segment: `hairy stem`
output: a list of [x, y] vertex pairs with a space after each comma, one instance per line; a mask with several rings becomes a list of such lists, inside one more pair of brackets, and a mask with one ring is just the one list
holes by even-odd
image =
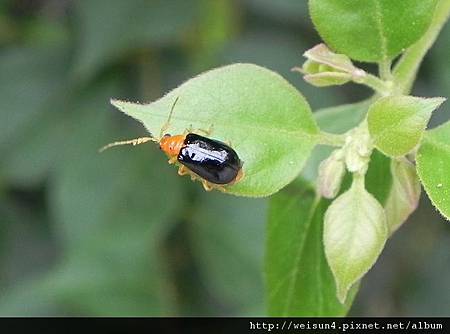
[[357, 81], [355, 79], [355, 82], [366, 85], [367, 86], [371, 88], [377, 93], [378, 93], [383, 96], [386, 96], [391, 94], [392, 88], [392, 82], [388, 81], [384, 81], [379, 78], [378, 77], [371, 74], [368, 74], [361, 79]]
[[324, 145], [330, 146], [339, 147], [343, 146], [345, 143], [345, 134], [342, 135], [325, 132], [321, 131], [319, 138], [319, 144]]
[[391, 60], [386, 60], [379, 63], [379, 74], [382, 80], [384, 80], [388, 81], [392, 80], [392, 74], [391, 70], [392, 62]]
[[405, 52], [395, 68], [394, 73], [394, 87], [396, 87], [396, 92], [400, 94], [408, 94], [411, 89], [422, 60], [437, 38], [442, 28], [450, 16], [450, 0], [440, 0], [436, 8], [433, 20], [427, 32], [413, 45]]

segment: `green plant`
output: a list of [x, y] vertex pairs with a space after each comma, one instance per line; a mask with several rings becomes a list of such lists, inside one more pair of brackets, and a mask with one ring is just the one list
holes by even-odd
[[[317, 87], [341, 85], [351, 82], [368, 86], [376, 93], [367, 101], [312, 112], [304, 97], [280, 76], [259, 66], [248, 64], [235, 64], [210, 71], [188, 81], [155, 102], [146, 105], [113, 100], [113, 104], [123, 112], [142, 122], [150, 133], [158, 135], [175, 98], [180, 97], [167, 132], [181, 134], [188, 128], [207, 128], [213, 126], [211, 137], [231, 143], [244, 162], [245, 178], [226, 189], [229, 194], [255, 197], [272, 195], [267, 232], [266, 278], [269, 314], [282, 316], [303, 315], [337, 316], [346, 314], [358, 289], [359, 281], [375, 263], [387, 240], [417, 207], [422, 184], [433, 203], [446, 218], [450, 218], [450, 123], [433, 130], [425, 131], [433, 111], [444, 102], [444, 98], [426, 98], [409, 96], [419, 65], [450, 14], [450, 0], [407, 0], [403, 1], [377, 0], [309, 0], [310, 13], [317, 30], [327, 45], [320, 44], [305, 52], [306, 62], [293, 70], [303, 73], [306, 81]], [[353, 64], [351, 59], [379, 64], [379, 76], [369, 73]], [[309, 157], [310, 162], [305, 170], [318, 170], [316, 182], [301, 174]], [[332, 122], [335, 131], [326, 131]], [[334, 151], [325, 150], [324, 146], [334, 147]], [[313, 152], [315, 145], [321, 146]]]

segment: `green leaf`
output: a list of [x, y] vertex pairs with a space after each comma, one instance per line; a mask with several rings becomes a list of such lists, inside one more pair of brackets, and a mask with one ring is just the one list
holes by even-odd
[[398, 160], [392, 159], [391, 164], [391, 174], [394, 181], [385, 206], [385, 210], [390, 234], [396, 231], [406, 220], [409, 216], [418, 207], [421, 191], [421, 186], [417, 175], [415, 166], [412, 163], [405, 159]]
[[384, 206], [386, 203], [390, 192], [392, 187], [392, 177], [391, 173], [390, 164], [391, 159], [386, 156], [379, 151], [374, 149], [371, 156], [368, 170], [365, 176], [365, 182], [367, 191], [371, 194]]
[[188, 81], [159, 100], [145, 105], [119, 101], [111, 101], [114, 105], [126, 114], [142, 122], [150, 133], [157, 136], [167, 119], [169, 111], [178, 96], [179, 100], [175, 107], [167, 132], [173, 135], [185, 133], [192, 125], [193, 130], [213, 128], [210, 137], [230, 144], [236, 151], [243, 162], [244, 178], [234, 185], [225, 188], [228, 193], [245, 196], [267, 196], [277, 191], [292, 181], [300, 172], [317, 140], [318, 128], [312, 116], [309, 105], [300, 93], [280, 76], [264, 68], [249, 64], [235, 64], [210, 71]]
[[417, 164], [417, 171], [421, 181], [428, 195], [433, 203], [443, 216], [450, 220], [450, 121], [445, 124], [426, 133], [424, 140], [419, 150], [416, 158]]
[[368, 123], [369, 131], [376, 147], [385, 154], [392, 157], [402, 156], [408, 153], [416, 147], [422, 138], [424, 131], [431, 116], [432, 111], [439, 107], [445, 100], [444, 98], [423, 98], [408, 96], [388, 96], [380, 99], [370, 107], [368, 115]]
[[374, 197], [365, 190], [363, 178], [356, 176], [350, 189], [341, 195], [329, 206], [324, 219], [324, 244], [326, 257], [336, 282], [338, 299], [343, 303], [351, 286], [357, 282], [373, 265], [382, 251], [388, 235], [388, 231], [384, 209]]
[[404, 0], [400, 1], [384, 0], [309, 0], [310, 12], [313, 22], [324, 41], [334, 50], [347, 55], [356, 60], [370, 62], [377, 62], [392, 59], [420, 38], [430, 25], [434, 12], [438, 0]]
[[315, 198], [314, 190], [292, 184], [279, 193], [271, 197], [267, 233], [267, 247], [265, 264], [266, 280], [266, 289], [269, 313], [270, 316], [342, 316], [346, 314], [352, 302], [352, 298], [348, 298], [346, 304], [341, 304], [336, 297], [336, 289], [332, 274], [325, 258], [322, 235], [323, 218], [329, 202]]
[[370, 100], [366, 100], [360, 102], [331, 107], [318, 110], [313, 114], [320, 128], [325, 131], [337, 134], [342, 134], [356, 126], [363, 120], [372, 101]]
[[[271, 197], [269, 219], [269, 230], [273, 228], [273, 234], [267, 234], [269, 246], [271, 242], [274, 247], [267, 248], [266, 263], [266, 276], [273, 275], [273, 284], [267, 284], [268, 296], [284, 274], [298, 270], [299, 276], [299, 282], [292, 291], [294, 303], [308, 300], [308, 304], [303, 306], [295, 304], [299, 308], [288, 314], [294, 316], [311, 314], [329, 316], [344, 316], [351, 304], [350, 296], [347, 299], [345, 308], [336, 299], [336, 287], [323, 252], [323, 234], [321, 226], [323, 220], [323, 216], [329, 202], [319, 202], [318, 207], [319, 211], [311, 227], [315, 229], [304, 238], [317, 240], [318, 247], [305, 249], [306, 256], [302, 256], [302, 260], [297, 264], [292, 259], [295, 253], [297, 241], [294, 241], [288, 245], [288, 240], [301, 238], [299, 230], [307, 223], [305, 216], [310, 208], [309, 203], [313, 202], [313, 191], [304, 189], [305, 185], [295, 188], [293, 183], [279, 193]], [[321, 128], [332, 133], [343, 133], [355, 126], [363, 120], [371, 101], [364, 101], [359, 103], [344, 105], [320, 110], [313, 114]], [[374, 151], [371, 159], [366, 177], [366, 187], [381, 203], [385, 202], [391, 187], [391, 178], [389, 170], [389, 159], [378, 151]], [[318, 146], [314, 151], [305, 169], [302, 174], [302, 178], [311, 182], [315, 180], [319, 163], [331, 153], [332, 149], [324, 146]], [[281, 315], [289, 294], [286, 290], [289, 285], [285, 285], [278, 293], [269, 304], [269, 310], [273, 310], [272, 315]], [[315, 275], [318, 267], [326, 269], [321, 281], [311, 278], [312, 282], [303, 284], [305, 279]], [[279, 248], [286, 249], [286, 255], [281, 257], [286, 263], [279, 267], [280, 258]], [[335, 309], [329, 312], [322, 311], [321, 303], [325, 300], [329, 305], [328, 310]], [[358, 290], [356, 284], [351, 295], [352, 299]], [[294, 233], [291, 228], [293, 224], [298, 224]], [[326, 283], [327, 290], [322, 289], [322, 281]], [[324, 298], [314, 298], [315, 293], [317, 297], [323, 294]], [[270, 227], [277, 221], [277, 227]], [[270, 240], [278, 240], [278, 244]], [[324, 264], [317, 266], [322, 260]], [[308, 270], [308, 263], [312, 263]], [[294, 269], [298, 267], [307, 269]], [[271, 252], [275, 252], [274, 256]]]
[[[217, 297], [225, 309], [234, 310], [231, 315], [227, 311], [227, 315], [245, 316], [244, 315], [260, 316], [265, 314], [264, 310], [262, 269], [263, 263], [265, 228], [267, 201], [263, 199], [246, 199], [229, 196], [219, 193], [207, 193], [202, 191], [197, 201], [198, 205], [193, 216], [193, 223], [189, 225], [194, 254], [203, 278], [210, 294]], [[211, 309], [211, 315], [223, 315], [222, 311]]]

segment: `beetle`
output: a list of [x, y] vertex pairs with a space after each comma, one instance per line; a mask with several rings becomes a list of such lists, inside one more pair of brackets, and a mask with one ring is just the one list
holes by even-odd
[[[200, 180], [206, 192], [215, 189], [226, 191], [225, 187], [239, 182], [243, 176], [243, 163], [240, 159], [237, 153], [229, 144], [194, 133], [192, 130], [187, 130], [184, 134], [178, 135], [163, 134], [170, 125], [170, 120], [175, 106], [178, 100], [177, 96], [172, 106], [169, 114], [168, 119], [161, 129], [159, 138], [153, 137], [142, 137], [130, 140], [115, 142], [107, 145], [100, 149], [100, 153], [111, 147], [116, 146], [130, 144], [135, 146], [141, 144], [151, 141], [158, 143], [160, 148], [169, 158], [169, 164], [179, 164], [178, 175], [190, 175], [192, 180]], [[207, 131], [200, 130], [210, 135], [211, 130]]]

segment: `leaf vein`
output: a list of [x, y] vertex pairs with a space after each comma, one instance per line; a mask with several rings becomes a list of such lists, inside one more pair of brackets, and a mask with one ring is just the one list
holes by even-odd
[[292, 302], [293, 294], [293, 290], [297, 281], [299, 267], [299, 263], [302, 257], [303, 252], [306, 242], [305, 242], [314, 216], [319, 203], [320, 203], [320, 197], [316, 195], [314, 202], [308, 215], [304, 233], [299, 243], [298, 251], [296, 254], [294, 262], [295, 264], [292, 274], [293, 277], [287, 290], [287, 299], [282, 313], [285, 317], [288, 313], [289, 308]]

